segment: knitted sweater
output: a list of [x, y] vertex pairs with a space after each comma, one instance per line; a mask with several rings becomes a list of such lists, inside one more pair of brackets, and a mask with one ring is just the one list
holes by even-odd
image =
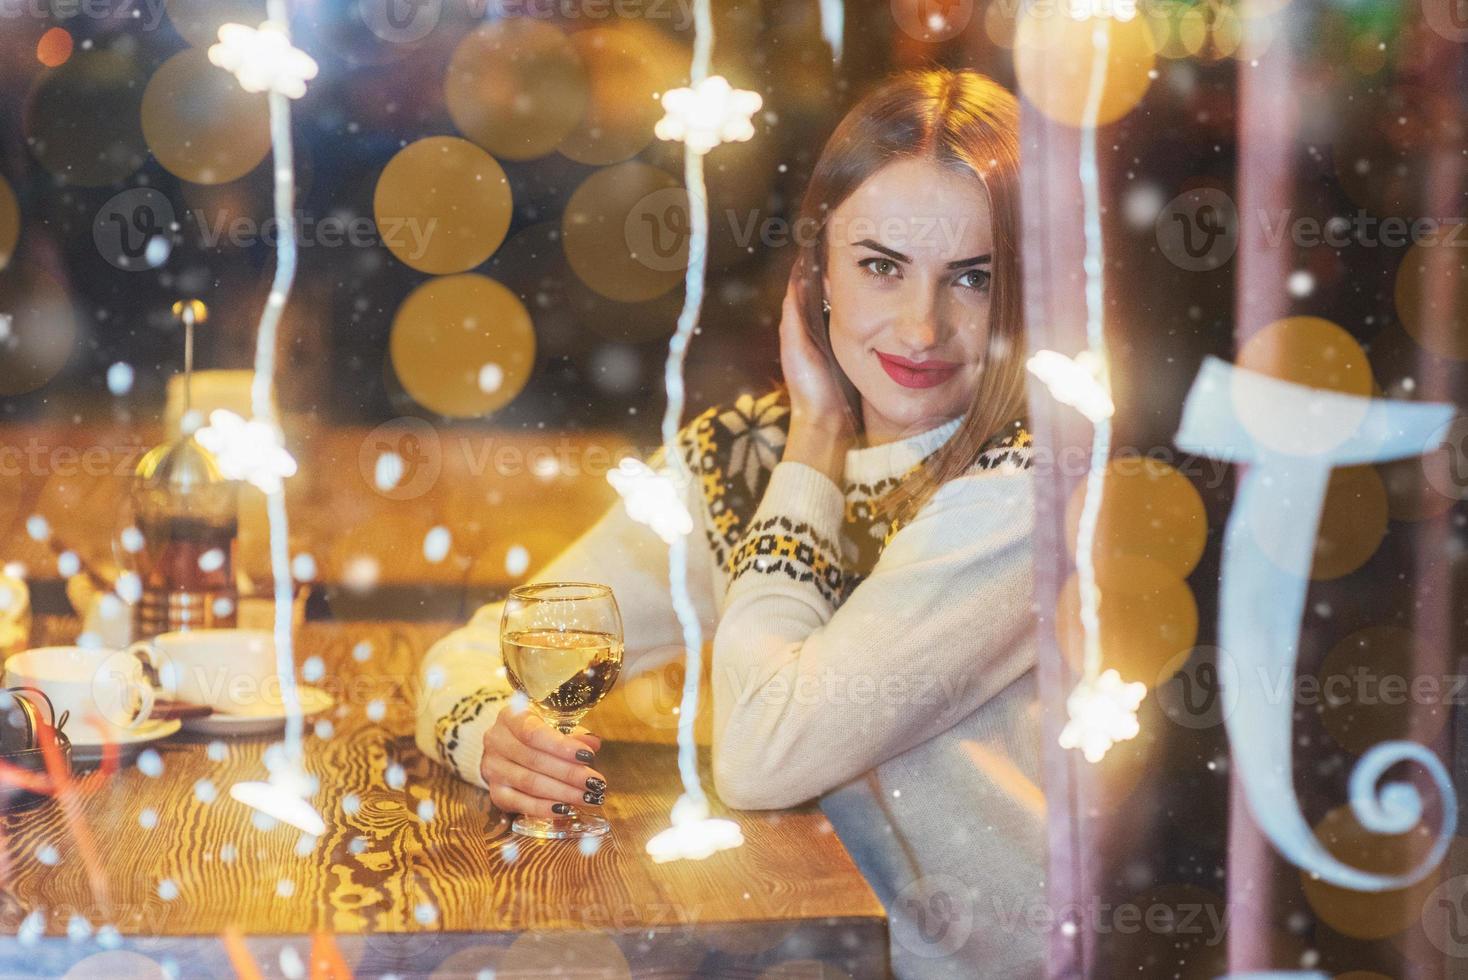
[[[706, 547], [690, 546], [690, 588], [698, 614], [714, 637], [712, 672], [715, 786], [722, 801], [737, 809], [784, 808], [815, 797], [889, 913], [894, 974], [900, 978], [1020, 977], [1041, 974], [1045, 935], [1030, 924], [1043, 917], [1044, 805], [1040, 795], [1032, 578], [1033, 485], [1028, 434], [1016, 422], [983, 448], [964, 475], [943, 485], [908, 523], [892, 528], [873, 504], [955, 433], [958, 420], [903, 441], [848, 452], [842, 488], [809, 466], [780, 460], [790, 417], [782, 392], [701, 414], [682, 432], [679, 445], [695, 478], [686, 495]], [[424, 661], [417, 738], [420, 748], [479, 786], [483, 735], [510, 693], [497, 648], [501, 605], [496, 602], [432, 648]], [[681, 633], [669, 599], [666, 546], [618, 505], [535, 578], [546, 581], [589, 580], [611, 584], [623, 613], [629, 673], [681, 651]]]

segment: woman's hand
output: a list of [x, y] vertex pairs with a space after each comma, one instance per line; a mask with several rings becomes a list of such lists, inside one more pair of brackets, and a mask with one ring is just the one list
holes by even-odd
[[506, 704], [485, 736], [480, 772], [490, 792], [491, 800], [502, 812], [549, 818], [558, 815], [557, 808], [569, 809], [569, 805], [602, 805], [606, 788], [605, 776], [591, 766], [602, 740], [580, 728], [574, 735], [563, 735], [530, 710], [518, 710]]
[[846, 396], [827, 359], [806, 334], [793, 274], [783, 302], [779, 331], [782, 369], [791, 398], [791, 426], [783, 456], [784, 461], [801, 462], [825, 474], [839, 485], [844, 472], [845, 454], [855, 440], [855, 432]]

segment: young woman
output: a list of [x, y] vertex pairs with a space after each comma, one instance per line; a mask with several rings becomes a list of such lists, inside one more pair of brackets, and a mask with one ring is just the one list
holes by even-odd
[[[1034, 519], [1028, 436], [1021, 426], [1024, 398], [1017, 202], [1017, 106], [1009, 92], [977, 73], [934, 70], [898, 76], [861, 100], [832, 135], [812, 175], [798, 227], [821, 229], [803, 243], [783, 308], [780, 335], [786, 390], [703, 413], [684, 430], [679, 448], [696, 477], [685, 493], [700, 526], [692, 540], [691, 585], [700, 614], [713, 634], [714, 782], [722, 802], [737, 809], [785, 808], [816, 798], [890, 913], [893, 971], [900, 977], [1026, 976], [1039, 973], [1044, 935], [1029, 925], [1043, 910], [1043, 801], [1039, 795], [1030, 537]], [[528, 712], [511, 710], [498, 652], [499, 604], [436, 646], [425, 659], [419, 747], [482, 786], [502, 810], [549, 816], [567, 804], [602, 803], [609, 776], [594, 767], [595, 735], [563, 736]], [[629, 673], [639, 669], [638, 654], [676, 648], [682, 638], [668, 596], [666, 546], [619, 505], [536, 578], [542, 581], [600, 581], [612, 585], [624, 615]]]

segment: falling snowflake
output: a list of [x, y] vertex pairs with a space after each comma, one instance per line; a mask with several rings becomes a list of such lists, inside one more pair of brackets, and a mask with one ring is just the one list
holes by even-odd
[[302, 666], [301, 676], [307, 683], [315, 683], [323, 679], [325, 675], [325, 664], [321, 657], [313, 655], [306, 660]]
[[662, 140], [680, 140], [694, 153], [702, 155], [724, 142], [740, 142], [750, 140], [756, 134], [750, 118], [763, 106], [763, 98], [756, 92], [736, 89], [722, 76], [715, 75], [703, 79], [693, 87], [676, 88], [664, 93], [661, 100], [665, 115], [655, 126], [655, 135]]
[[115, 396], [121, 397], [129, 393], [134, 385], [134, 370], [129, 364], [118, 362], [111, 365], [107, 371], [106, 380], [109, 391]]
[[452, 538], [448, 529], [440, 525], [430, 529], [425, 536], [423, 544], [423, 552], [426, 560], [433, 565], [441, 562], [448, 556], [452, 543]]
[[484, 394], [492, 394], [500, 390], [504, 381], [504, 371], [498, 364], [488, 363], [481, 367], [478, 373], [478, 387]]
[[214, 454], [220, 470], [226, 479], [247, 481], [268, 494], [281, 492], [284, 478], [293, 476], [297, 470], [295, 460], [284, 447], [284, 436], [275, 424], [256, 419], [247, 420], [232, 412], [220, 409], [210, 413], [208, 426], [199, 429], [195, 435], [200, 444]]
[[152, 749], [146, 749], [137, 758], [137, 769], [149, 777], [156, 778], [164, 772], [164, 763], [159, 753]]
[[194, 786], [194, 792], [196, 797], [201, 803], [210, 804], [217, 799], [217, 789], [212, 781], [208, 779], [199, 779]]
[[308, 553], [302, 553], [295, 556], [291, 565], [293, 578], [299, 582], [310, 582], [316, 579], [318, 572], [317, 564], [313, 556]]
[[515, 545], [510, 548], [506, 554], [505, 567], [508, 574], [517, 578], [525, 574], [530, 564], [530, 555], [527, 549], [519, 545]]
[[120, 540], [125, 551], [131, 554], [136, 554], [144, 547], [145, 540], [140, 530], [134, 526], [130, 526], [121, 531]]
[[1093, 682], [1081, 681], [1067, 699], [1068, 720], [1058, 740], [1063, 748], [1080, 748], [1088, 762], [1099, 762], [1115, 743], [1133, 738], [1140, 732], [1136, 712], [1146, 693], [1146, 685], [1140, 682], [1124, 682], [1116, 669], [1107, 669]]
[[209, 47], [210, 62], [234, 75], [242, 88], [249, 93], [271, 92], [299, 100], [306, 92], [306, 82], [317, 77], [319, 68], [314, 59], [292, 45], [285, 26], [267, 20], [258, 29], [232, 23], [222, 25], [218, 30], [219, 43]]

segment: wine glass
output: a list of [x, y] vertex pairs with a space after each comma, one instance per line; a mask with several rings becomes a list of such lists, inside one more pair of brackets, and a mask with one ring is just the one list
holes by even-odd
[[[610, 691], [620, 672], [623, 655], [623, 633], [620, 612], [609, 586], [586, 583], [544, 583], [513, 588], [505, 604], [500, 629], [502, 655], [509, 680], [528, 699], [540, 716], [563, 733], [571, 734], [586, 713]], [[517, 834], [546, 839], [565, 839], [602, 836], [611, 828], [604, 818], [591, 814], [581, 814], [573, 808], [568, 814], [547, 818], [520, 815], [511, 826]]]

